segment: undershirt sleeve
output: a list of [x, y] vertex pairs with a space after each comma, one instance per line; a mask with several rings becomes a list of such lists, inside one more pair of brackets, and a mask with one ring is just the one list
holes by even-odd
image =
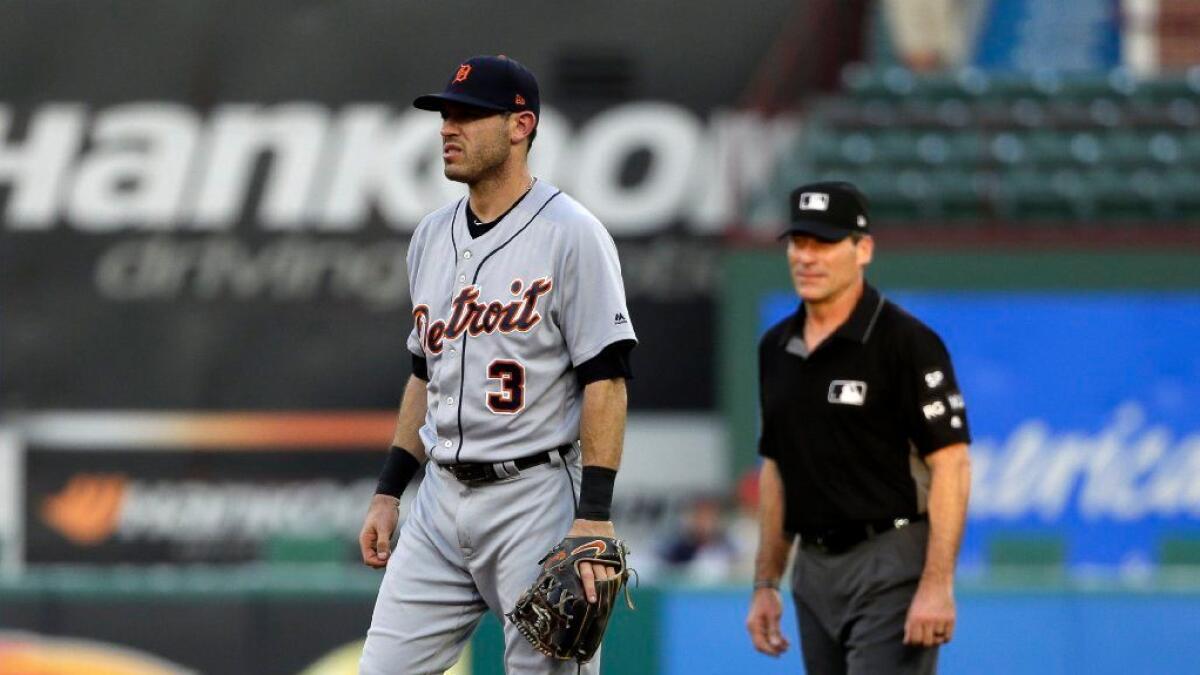
[[420, 379], [421, 379], [427, 382], [429, 381], [427, 358], [413, 354], [412, 355], [412, 374]]
[[576, 375], [580, 386], [585, 386], [589, 383], [605, 379], [622, 378], [629, 380], [633, 379], [633, 374], [630, 362], [630, 355], [636, 343], [634, 340], [620, 340], [607, 346], [598, 354], [576, 368]]

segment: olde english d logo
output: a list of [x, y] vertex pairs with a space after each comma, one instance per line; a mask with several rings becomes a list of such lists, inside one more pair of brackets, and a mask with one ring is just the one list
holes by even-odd
[[126, 478], [119, 475], [89, 474], [75, 474], [60, 492], [46, 498], [43, 503], [41, 513], [44, 522], [74, 543], [84, 546], [93, 546], [104, 542], [116, 531], [126, 494]]
[[468, 64], [462, 64], [457, 71], [453, 81], [455, 83], [463, 82], [467, 80], [472, 69], [472, 66]]
[[846, 380], [832, 380], [828, 392], [828, 402], [836, 404], [861, 406], [865, 404], [865, 398], [867, 390], [867, 385], [864, 381]]

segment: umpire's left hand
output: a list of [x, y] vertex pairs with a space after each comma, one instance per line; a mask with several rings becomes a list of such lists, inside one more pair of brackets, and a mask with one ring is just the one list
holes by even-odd
[[947, 643], [951, 640], [955, 626], [956, 612], [952, 583], [939, 582], [922, 579], [909, 609], [905, 624], [904, 643], [908, 645], [931, 647]]

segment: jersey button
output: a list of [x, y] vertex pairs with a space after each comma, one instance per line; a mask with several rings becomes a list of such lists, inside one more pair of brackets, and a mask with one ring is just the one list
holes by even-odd
[[445, 441], [444, 442], [444, 447], [448, 448], [452, 447], [452, 441], [448, 440], [447, 440]]
[[467, 280], [465, 274], [459, 276], [459, 282], [465, 284]]
[[453, 406], [454, 402], [454, 398], [452, 397], [447, 397], [446, 401], [447, 405]]
[[456, 350], [455, 348], [451, 348], [448, 353], [452, 355], [456, 354]]
[[468, 260], [472, 258], [472, 253], [470, 250], [466, 250], [463, 254], [463, 258]]

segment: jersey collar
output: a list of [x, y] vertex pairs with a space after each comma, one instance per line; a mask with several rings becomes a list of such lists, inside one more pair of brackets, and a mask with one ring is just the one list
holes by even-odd
[[[863, 344], [867, 342], [885, 302], [885, 298], [870, 284], [864, 283], [863, 293], [848, 319], [833, 332], [832, 336], [853, 340]], [[779, 341], [780, 346], [786, 346], [792, 338], [800, 338], [803, 342], [803, 331], [806, 314], [804, 303], [800, 302], [796, 311], [789, 319]]]
[[535, 180], [533, 186], [503, 215], [493, 225], [484, 235], [477, 239], [472, 237], [468, 225], [467, 204], [469, 199], [463, 198], [463, 205], [457, 212], [453, 226], [460, 248], [468, 247], [477, 251], [488, 250], [502, 244], [518, 229], [526, 225], [552, 195], [559, 190], [541, 178]]

